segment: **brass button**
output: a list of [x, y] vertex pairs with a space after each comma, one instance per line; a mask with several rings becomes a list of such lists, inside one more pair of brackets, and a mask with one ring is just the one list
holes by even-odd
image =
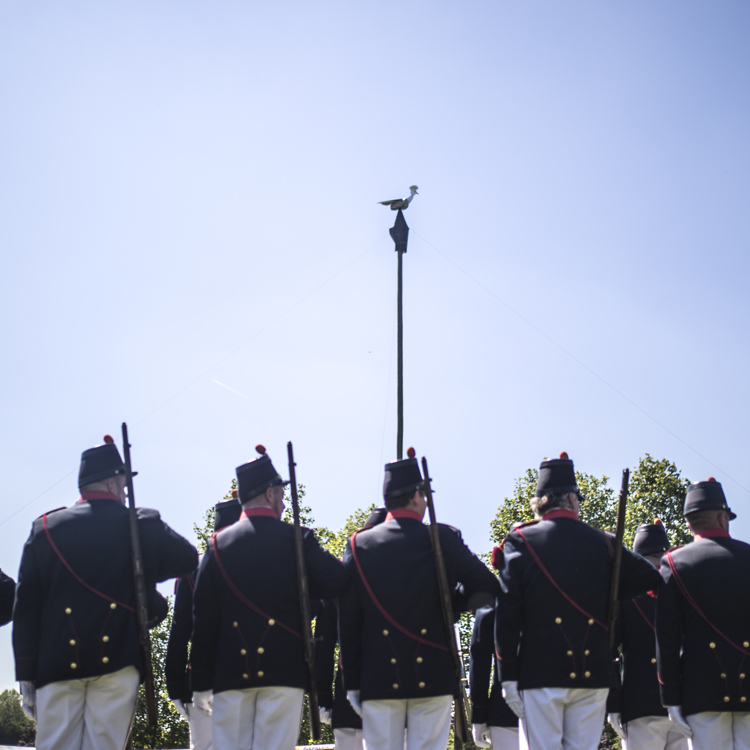
[[259, 654], [263, 654], [264, 652], [264, 648], [262, 647], [258, 647], [257, 652]]
[[746, 641], [744, 643], [743, 641], [743, 646], [746, 648], [750, 647], [750, 642]]
[[245, 656], [247, 653], [246, 649], [242, 648], [244, 649], [241, 649], [240, 654], [243, 656]]
[[724, 698], [724, 702], [726, 703], [730, 702], [730, 698], [729, 696], [725, 696]]
[[249, 679], [249, 675], [247, 673], [243, 673], [242, 675], [243, 679]]
[[392, 687], [393, 687], [394, 690], [397, 690], [399, 687], [398, 683], [394, 683]]
[[588, 671], [587, 670], [584, 674], [585, 678], [589, 678], [591, 677], [591, 673]]
[[423, 659], [420, 655], [420, 657], [417, 657], [416, 662], [419, 664], [423, 663]]
[[651, 659], [651, 663], [654, 664], [656, 663], [656, 658], [654, 657], [652, 658]]
[[109, 658], [105, 656], [105, 657], [102, 658], [102, 662], [103, 664], [107, 664], [109, 662]]
[[716, 644], [714, 642], [710, 642], [709, 645], [709, 646], [711, 649], [715, 649], [716, 648]]
[[268, 621], [268, 625], [270, 626], [274, 626], [275, 624], [275, 620], [272, 618], [271, 617]]
[[65, 614], [70, 615], [72, 612], [71, 608], [66, 608], [65, 610]]
[[69, 642], [70, 647], [71, 646], [75, 646], [76, 645], [76, 641], [73, 639], [72, 638]]
[[390, 660], [391, 664], [396, 664], [397, 662], [396, 658], [391, 658]]
[[743, 695], [740, 699], [740, 700], [742, 703], [746, 702], [747, 698], [744, 696]]
[[425, 684], [424, 682], [420, 682], [419, 684], [419, 688], [421, 689], [425, 688]]
[[589, 625], [593, 625], [594, 624], [594, 620], [593, 619], [589, 619], [588, 622]]
[[567, 652], [567, 656], [573, 656], [573, 652], [572, 650], [568, 650]]
[[112, 602], [111, 604], [110, 602], [110, 609], [112, 610], [116, 609], [117, 606], [116, 603]]
[[587, 656], [590, 655], [590, 651], [589, 650], [585, 650], [583, 654]]
[[739, 678], [741, 679], [745, 679], [745, 673], [740, 673]]
[[570, 674], [570, 678], [572, 679], [576, 679], [576, 674], [575, 672], [571, 672]]
[[264, 672], [262, 670], [257, 672], [257, 676], [260, 678], [264, 677]]
[[562, 619], [560, 617], [556, 617], [555, 619], [555, 623], [559, 625], [560, 623], [561, 625]]
[[102, 641], [106, 643], [109, 642], [109, 636], [106, 635], [102, 637]]
[[387, 636], [386, 637], [389, 635], [389, 631], [386, 629], [385, 628], [382, 632], [383, 636]]
[[725, 673], [721, 673], [721, 676], [720, 674], [721, 679], [726, 679], [726, 675]]
[[238, 627], [238, 622], [236, 621], [233, 622], [233, 627], [236, 628]]
[[70, 664], [70, 668], [75, 670], [76, 668], [77, 670], [77, 664], [74, 662]]
[[427, 633], [427, 629], [423, 628], [422, 630], [421, 628], [421, 635], [426, 635]]

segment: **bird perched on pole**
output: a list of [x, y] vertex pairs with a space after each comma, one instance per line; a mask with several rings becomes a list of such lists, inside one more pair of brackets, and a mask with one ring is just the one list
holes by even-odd
[[408, 198], [390, 200], [379, 202], [382, 205], [390, 206], [391, 210], [395, 211], [400, 209], [404, 210], [408, 208], [410, 203], [417, 193], [418, 188], [415, 184], [410, 187], [410, 194]]

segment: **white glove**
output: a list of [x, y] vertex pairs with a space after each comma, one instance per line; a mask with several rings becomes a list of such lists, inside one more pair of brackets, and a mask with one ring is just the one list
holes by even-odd
[[20, 691], [22, 695], [22, 708], [25, 714], [33, 720], [36, 720], [36, 689], [34, 683], [30, 681], [22, 681], [20, 684]]
[[518, 681], [505, 681], [501, 683], [503, 697], [508, 705], [520, 720], [524, 718], [524, 710], [523, 703], [518, 690]]
[[681, 706], [668, 706], [668, 715], [670, 720], [673, 724], [675, 729], [684, 735], [688, 739], [692, 738], [693, 734], [684, 717]]
[[213, 694], [211, 690], [205, 691], [197, 691], [193, 693], [193, 706], [196, 711], [205, 716], [211, 716], [212, 714]]
[[176, 699], [172, 701], [175, 707], [179, 714], [188, 719], [188, 713], [184, 704], [182, 700]]
[[617, 712], [609, 713], [607, 717], [608, 722], [619, 736], [623, 740], [627, 739], [627, 733], [626, 728], [622, 721], [621, 713]]
[[361, 718], [363, 715], [362, 711], [362, 707], [360, 697], [360, 690], [350, 690], [346, 692], [347, 699], [355, 712]]
[[320, 706], [319, 709], [319, 714], [320, 722], [324, 724], [331, 724], [332, 709], [330, 709]]
[[484, 724], [472, 724], [472, 737], [476, 746], [482, 748], [487, 748], [491, 747], [489, 728], [487, 724], [483, 723]]

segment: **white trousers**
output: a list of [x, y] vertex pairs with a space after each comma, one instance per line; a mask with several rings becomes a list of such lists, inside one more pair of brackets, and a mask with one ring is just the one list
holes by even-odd
[[190, 750], [212, 750], [212, 717], [201, 713], [194, 708], [192, 704], [188, 703], [185, 707], [188, 713], [189, 724], [190, 728]]
[[333, 729], [335, 741], [335, 750], [363, 750], [363, 733], [362, 729], [348, 728]]
[[598, 750], [605, 718], [608, 689], [585, 689], [540, 688], [520, 691], [526, 716], [520, 723], [520, 747], [526, 750]]
[[294, 750], [299, 734], [304, 691], [298, 688], [284, 687], [269, 687], [226, 691], [213, 695], [213, 745], [216, 750]]
[[489, 728], [492, 750], [519, 750], [519, 732], [518, 728], [511, 728], [490, 726]]
[[37, 713], [36, 750], [123, 750], [128, 739], [134, 715], [140, 678], [136, 667], [130, 666], [111, 674], [88, 678], [50, 683], [37, 691]]
[[393, 700], [367, 700], [362, 703], [363, 713], [363, 733], [365, 750], [445, 750], [450, 729], [451, 717], [452, 696], [437, 696], [428, 698]]
[[687, 722], [693, 732], [693, 738], [689, 742], [690, 750], [750, 750], [750, 712], [702, 712], [686, 716]]
[[[657, 716], [639, 717], [627, 723], [627, 739], [623, 741], [623, 750], [688, 750], [688, 742], [684, 735], [675, 729], [674, 725], [668, 717]], [[714, 750], [721, 750], [717, 746]]]

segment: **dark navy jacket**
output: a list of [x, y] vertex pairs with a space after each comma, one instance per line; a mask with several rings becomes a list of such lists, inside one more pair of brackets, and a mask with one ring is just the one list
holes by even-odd
[[188, 659], [188, 649], [193, 627], [193, 593], [197, 570], [177, 580], [175, 591], [175, 598], [172, 623], [167, 646], [165, 665], [165, 677], [169, 699], [174, 700], [180, 700], [184, 702], [192, 701], [192, 691], [189, 678]]
[[0, 570], [0, 625], [6, 624], [11, 620], [15, 595], [15, 581]]
[[[750, 711], [750, 597], [748, 591], [750, 576], [750, 545], [728, 537], [699, 539], [664, 556], [661, 571], [665, 583], [659, 594], [656, 614], [657, 656], [662, 698], [664, 705], [681, 705], [686, 715], [711, 711]], [[676, 577], [669, 564], [670, 556], [677, 572]], [[701, 616], [689, 600], [693, 602], [708, 620]]]
[[622, 666], [622, 686], [608, 703], [608, 712], [620, 712], [625, 722], [648, 716], [667, 716], [667, 711], [662, 704], [656, 666], [656, 638], [654, 629], [656, 606], [655, 592], [650, 592], [629, 600], [621, 601], [617, 632], [619, 642], [622, 646], [621, 658]]
[[[229, 690], [275, 686], [307, 688], [307, 677], [301, 633], [302, 624], [298, 591], [293, 526], [273, 517], [253, 514], [218, 532], [212, 538], [200, 566], [193, 598], [193, 615], [194, 627], [190, 657], [192, 689], [198, 691], [212, 690], [216, 693]], [[311, 597], [332, 598], [343, 592], [349, 581], [349, 574], [340, 561], [320, 547], [311, 530], [303, 529], [304, 554]]]
[[494, 607], [483, 607], [476, 612], [470, 647], [471, 658], [469, 679], [472, 710], [471, 723], [499, 727], [518, 728], [518, 719], [502, 697], [502, 688], [499, 681], [499, 670], [496, 663], [490, 691], [490, 674], [494, 658], [494, 632], [495, 612]]
[[[71, 507], [57, 510], [36, 519], [24, 548], [17, 585], [13, 632], [17, 681], [35, 681], [37, 689], [49, 683], [111, 673], [132, 665], [142, 668], [137, 628], [128, 508], [105, 493], [91, 493], [99, 498], [80, 501]], [[185, 574], [197, 565], [197, 553], [194, 547], [162, 521], [157, 511], [140, 508], [138, 515], [150, 611], [156, 621], [166, 615], [165, 603], [155, 590], [156, 582]]]
[[[552, 511], [552, 517], [525, 525], [511, 532], [505, 540], [501, 562], [500, 579], [502, 590], [496, 613], [496, 644], [500, 661], [500, 681], [518, 681], [520, 690], [547, 687], [574, 688], [610, 688], [615, 686], [615, 671], [609, 648], [607, 613], [613, 558], [613, 538], [572, 517], [569, 511]], [[620, 586], [620, 598], [630, 598], [648, 590], [657, 589], [661, 581], [658, 573], [648, 561], [623, 547]], [[554, 580], [554, 585], [545, 574], [542, 565]]]
[[315, 653], [316, 681], [320, 706], [332, 710], [331, 725], [333, 729], [347, 728], [362, 729], [362, 721], [358, 714], [354, 711], [346, 697], [346, 692], [343, 682], [343, 673], [335, 657], [336, 644], [338, 643], [338, 606], [336, 600], [325, 600], [316, 620], [315, 631]]
[[[448, 650], [429, 528], [407, 511], [399, 511], [398, 515], [375, 527], [357, 532], [348, 543], [343, 561], [351, 571], [355, 584], [340, 601], [339, 628], [344, 682], [347, 690], [361, 690], [361, 700], [404, 699], [457, 694], [458, 684]], [[444, 525], [438, 525], [449, 585], [452, 591], [458, 582], [463, 583], [468, 598], [479, 591], [495, 596], [498, 590], [497, 579], [465, 545], [458, 530]]]

